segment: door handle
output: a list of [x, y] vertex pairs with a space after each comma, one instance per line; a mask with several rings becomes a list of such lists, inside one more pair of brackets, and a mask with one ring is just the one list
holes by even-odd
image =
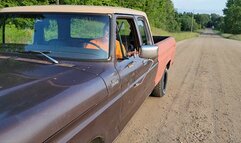
[[141, 81], [135, 84], [134, 83], [134, 88], [135, 88], [142, 84], [143, 78]]
[[134, 86], [134, 88], [139, 86], [141, 83], [136, 83]]
[[152, 66], [154, 63], [154, 61], [150, 59], [148, 60], [144, 60], [141, 62], [145, 65], [149, 62], [147, 61], [151, 61], [152, 64], [151, 65], [148, 71], [145, 73], [144, 74], [141, 80], [142, 81], [140, 81], [135, 84], [134, 83], [134, 88], [137, 87], [142, 84], [145, 79], [147, 75], [150, 71], [152, 67]]
[[134, 61], [132, 61], [129, 63], [128, 64], [126, 67], [130, 68], [134, 66]]

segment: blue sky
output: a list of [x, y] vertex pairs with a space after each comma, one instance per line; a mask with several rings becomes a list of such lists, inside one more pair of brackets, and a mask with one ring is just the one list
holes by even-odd
[[224, 15], [223, 14], [222, 10], [226, 7], [226, 4], [227, 0], [172, 0], [174, 4], [175, 9], [177, 9], [179, 13], [180, 12], [193, 12], [194, 10], [194, 13], [206, 13], [210, 14], [211, 13], [215, 13], [220, 15]]

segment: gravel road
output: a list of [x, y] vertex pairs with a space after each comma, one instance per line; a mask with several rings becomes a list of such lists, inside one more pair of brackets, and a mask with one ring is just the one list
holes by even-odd
[[174, 65], [171, 68], [169, 72], [169, 79], [167, 92], [167, 96], [160, 98], [148, 97], [121, 133], [114, 142], [117, 143], [200, 143], [241, 143], [241, 42], [232, 40], [228, 40], [215, 35], [212, 31], [207, 29], [198, 38], [182, 41], [177, 44], [177, 48]]

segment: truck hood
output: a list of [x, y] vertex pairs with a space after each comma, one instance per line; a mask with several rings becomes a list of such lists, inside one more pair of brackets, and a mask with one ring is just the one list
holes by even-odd
[[[74, 70], [76, 74], [86, 74], [90, 76], [84, 76], [81, 78], [76, 78], [75, 75], [69, 77], [68, 75], [67, 79], [60, 78], [64, 80], [60, 81], [59, 79], [57, 83], [62, 85], [69, 86], [80, 83], [101, 73], [103, 69], [101, 71], [100, 69], [94, 70], [85, 65], [73, 66], [75, 65], [69, 64], [61, 64], [57, 65], [47, 64], [41, 64], [35, 63], [23, 62], [12, 60], [4, 60], [0, 59], [0, 95], [2, 95], [2, 91], [4, 91], [8, 90], [9, 92], [21, 87], [22, 88], [26, 86], [27, 85], [33, 84], [40, 83], [45, 80], [58, 76], [62, 76], [62, 77], [66, 76], [63, 74], [70, 72], [74, 72]], [[54, 80], [57, 80], [55, 77]], [[84, 69], [89, 69], [87, 70]]]
[[[39, 141], [44, 140], [48, 135], [52, 134], [82, 114], [102, 100], [107, 96], [107, 91], [103, 80], [97, 75], [103, 70], [99, 68], [95, 70], [90, 68], [86, 68], [86, 66], [75, 66], [47, 64], [41, 64], [17, 61], [13, 60], [6, 60], [0, 59], [0, 135], [0, 140], [13, 142], [11, 141], [27, 142], [34, 138], [34, 140], [39, 139]], [[39, 135], [40, 132], [46, 132], [46, 134]], [[13, 135], [15, 136], [14, 140], [10, 140]], [[97, 83], [100, 87], [95, 87]], [[93, 99], [94, 95], [96, 99]]]

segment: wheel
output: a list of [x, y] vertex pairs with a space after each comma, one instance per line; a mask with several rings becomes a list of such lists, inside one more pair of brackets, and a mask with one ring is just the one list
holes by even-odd
[[165, 95], [166, 93], [167, 84], [168, 76], [168, 70], [166, 69], [165, 68], [162, 78], [158, 84], [157, 84], [152, 92], [151, 96], [157, 97], [161, 97]]
[[96, 138], [89, 143], [104, 143], [104, 140], [100, 137], [98, 137]]

